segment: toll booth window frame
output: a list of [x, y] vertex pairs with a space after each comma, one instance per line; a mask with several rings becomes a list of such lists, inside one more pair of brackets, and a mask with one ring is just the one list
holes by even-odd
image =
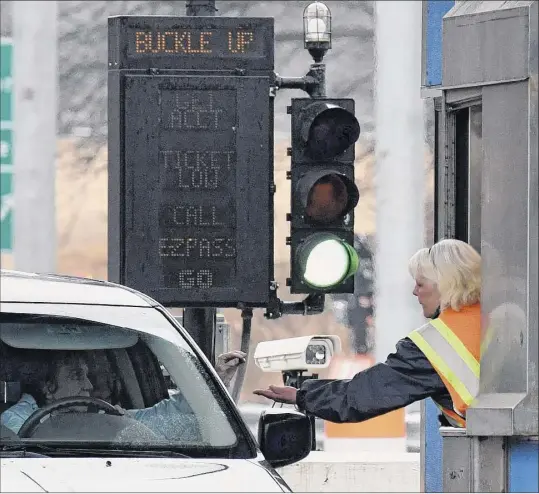
[[[481, 253], [481, 212], [483, 156], [482, 145], [482, 102], [480, 98], [458, 103], [446, 104], [440, 99], [435, 105], [435, 182], [438, 189], [435, 195], [435, 211], [446, 207], [444, 223], [435, 222], [435, 236], [437, 240], [447, 237], [456, 238], [470, 243], [477, 251]], [[443, 171], [439, 164], [441, 159], [444, 164]]]

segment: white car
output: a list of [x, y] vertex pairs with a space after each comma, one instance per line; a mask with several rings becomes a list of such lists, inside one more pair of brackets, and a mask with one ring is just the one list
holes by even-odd
[[[309, 419], [295, 410], [277, 409], [265, 412], [260, 418], [258, 444], [250, 432], [228, 392], [210, 364], [181, 325], [156, 301], [134, 290], [111, 283], [81, 278], [2, 271], [0, 295], [0, 365], [1, 459], [0, 492], [119, 492], [290, 492], [289, 488], [274, 469], [301, 460], [309, 454], [312, 441]], [[53, 382], [52, 368], [58, 381], [63, 368], [72, 375], [64, 382], [82, 382], [75, 396], [59, 396], [61, 385], [38, 387], [37, 382]], [[29, 395], [37, 404], [16, 428], [13, 424], [13, 406], [20, 406]], [[65, 364], [65, 355], [76, 356], [84, 365], [79, 373]], [[171, 378], [167, 384], [163, 373], [164, 368]], [[172, 382], [175, 387], [173, 394], [166, 387]]]

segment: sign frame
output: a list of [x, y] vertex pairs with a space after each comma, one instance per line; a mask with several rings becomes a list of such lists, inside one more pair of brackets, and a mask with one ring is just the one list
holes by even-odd
[[[260, 59], [245, 60], [240, 57], [228, 59], [229, 66], [240, 64], [248, 69], [243, 71], [215, 70], [223, 67], [214, 60], [198, 58], [199, 64], [209, 70], [192, 69], [193, 61], [171, 56], [165, 61], [161, 55], [143, 63], [153, 67], [140, 69], [142, 58], [130, 69], [109, 63], [109, 198], [108, 279], [138, 290], [151, 296], [166, 307], [266, 307], [270, 301], [274, 258], [273, 247], [273, 100], [271, 90], [274, 80], [273, 68], [261, 70]], [[165, 90], [182, 91], [226, 91], [234, 93], [237, 106], [237, 124], [234, 128], [236, 161], [235, 195], [227, 198], [234, 201], [236, 218], [234, 232], [236, 255], [234, 276], [217, 287], [172, 287], [164, 281], [162, 260], [159, 248], [159, 211], [161, 166], [147, 166], [158, 159], [164, 131], [159, 106]], [[176, 18], [178, 25], [200, 27], [206, 21], [228, 27], [244, 24], [254, 19], [181, 17], [167, 19], [168, 24]], [[202, 144], [199, 139], [178, 138], [179, 147], [185, 150], [186, 143]], [[109, 29], [117, 35], [119, 18], [109, 19]], [[191, 193], [178, 191], [178, 199], [181, 203]], [[176, 265], [189, 270], [189, 265], [176, 258]], [[117, 39], [111, 41], [109, 46], [126, 45]], [[211, 148], [211, 134], [206, 132], [206, 136]], [[163, 66], [175, 68], [162, 70]]]

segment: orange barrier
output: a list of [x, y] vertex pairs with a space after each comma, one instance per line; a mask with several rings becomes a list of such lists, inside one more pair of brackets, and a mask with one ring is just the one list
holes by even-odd
[[[324, 422], [324, 426], [326, 438], [398, 438], [405, 437], [406, 432], [405, 417], [405, 408], [396, 410], [360, 423], [338, 424], [330, 422]], [[336, 356], [333, 358], [328, 371], [330, 379], [349, 379], [359, 372], [366, 369], [374, 364], [374, 358], [369, 355], [357, 355], [352, 357]]]

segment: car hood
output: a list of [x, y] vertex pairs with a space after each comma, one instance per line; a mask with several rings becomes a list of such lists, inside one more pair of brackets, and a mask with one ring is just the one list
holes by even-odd
[[284, 492], [287, 486], [282, 487], [278, 477], [257, 462], [248, 460], [229, 460], [149, 458], [18, 458], [1, 460], [0, 492], [176, 492]]

